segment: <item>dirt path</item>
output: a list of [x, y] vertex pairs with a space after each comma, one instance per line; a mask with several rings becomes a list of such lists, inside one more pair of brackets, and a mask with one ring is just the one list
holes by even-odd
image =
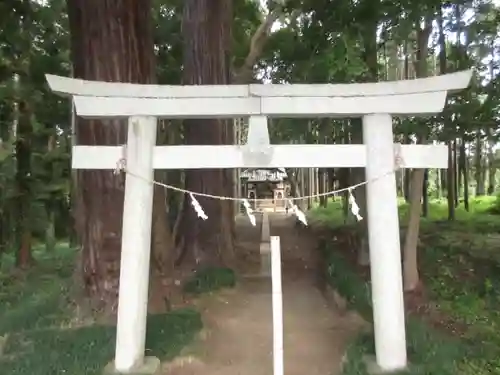
[[[316, 274], [316, 261], [313, 240], [294, 227], [295, 220], [282, 214], [270, 214], [271, 234], [281, 236], [283, 266], [284, 326], [284, 357], [285, 375], [335, 375], [340, 373], [340, 366], [347, 342], [361, 326], [359, 318], [353, 314], [340, 314], [327, 303], [319, 289]], [[205, 329], [198, 341], [185, 351], [184, 355], [166, 366], [164, 374], [180, 375], [271, 375], [273, 371], [272, 354], [272, 332], [271, 287], [270, 278], [242, 278], [237, 288], [204, 298], [197, 303], [203, 314]], [[242, 228], [247, 250], [251, 252], [247, 242], [255, 238], [253, 252], [258, 252], [258, 244], [260, 229], [258, 224], [257, 228]], [[254, 263], [250, 262], [250, 272], [254, 273]], [[248, 260], [255, 258], [248, 254]]]

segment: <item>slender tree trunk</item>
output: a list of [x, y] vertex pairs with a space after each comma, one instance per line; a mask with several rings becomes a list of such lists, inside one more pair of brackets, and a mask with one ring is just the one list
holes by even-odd
[[[32, 169], [31, 160], [32, 154], [33, 120], [30, 98], [27, 89], [31, 83], [25, 71], [31, 67], [31, 56], [29, 53], [29, 38], [24, 38], [17, 47], [20, 48], [21, 54], [19, 61], [27, 61], [27, 66], [18, 66], [19, 74], [14, 75], [14, 83], [17, 96], [17, 107], [14, 108], [14, 123], [18, 126], [15, 132], [15, 146], [16, 166], [15, 179], [17, 192], [16, 203], [17, 212], [15, 213], [17, 221], [16, 230], [16, 237], [18, 248], [16, 255], [16, 265], [21, 268], [26, 268], [30, 266], [33, 261], [32, 252], [32, 248], [31, 207], [34, 200], [32, 188]], [[33, 19], [31, 5], [29, 1], [23, 1], [23, 7], [25, 12], [20, 23], [21, 32], [30, 35]]]
[[[457, 170], [457, 197], [463, 196], [462, 195], [462, 189], [463, 183], [462, 176], [463, 178], [461, 167], [461, 146], [459, 141], [455, 141], [456, 162]], [[456, 203], [456, 204], [458, 208], [459, 203], [459, 199]]]
[[[400, 169], [396, 171], [395, 175], [397, 190], [398, 197], [404, 197], [405, 194], [404, 189], [404, 179], [405, 169]], [[399, 141], [403, 143], [404, 141], [404, 137], [400, 137]]]
[[429, 210], [428, 203], [428, 195], [429, 175], [429, 170], [425, 169], [422, 189], [422, 216], [424, 217], [428, 217], [428, 208]]
[[441, 197], [447, 195], [447, 169], [446, 171], [440, 170], [440, 181], [441, 193]]
[[453, 143], [451, 140], [448, 144], [448, 158], [447, 181], [446, 185], [447, 189], [448, 211], [448, 220], [455, 220], [455, 174], [454, 151], [453, 147]]
[[[410, 185], [411, 171], [408, 169], [403, 169], [402, 174], [403, 172], [403, 192], [406, 204], [410, 202]], [[403, 45], [404, 63], [404, 79], [410, 79], [409, 56], [410, 56], [409, 49], [409, 42], [406, 37]], [[404, 138], [404, 143], [409, 145], [410, 139], [407, 134]]]
[[442, 173], [441, 169], [436, 169], [435, 179], [436, 193], [436, 198], [441, 199], [442, 197], [442, 185], [441, 187], [442, 180], [442, 176], [441, 178]]
[[491, 141], [488, 141], [489, 145], [488, 156], [488, 195], [490, 195], [494, 194], [496, 187], [496, 170], [497, 170], [495, 162], [495, 154], [494, 147], [495, 143]]
[[[182, 31], [184, 38], [184, 60], [183, 83], [188, 85], [205, 84], [230, 84], [230, 57], [232, 10], [232, 0], [184, 0]], [[199, 197], [198, 201], [207, 215], [209, 220], [201, 220], [193, 210], [190, 199], [185, 199], [182, 215], [181, 234], [184, 240], [183, 254], [188, 256], [183, 259], [206, 265], [210, 264], [232, 266], [234, 261], [233, 210], [231, 202], [221, 201], [213, 199], [206, 199]], [[184, 123], [186, 143], [192, 145], [210, 145], [226, 144], [232, 141], [232, 127], [234, 123], [215, 119], [187, 120]], [[188, 170], [185, 181], [187, 190], [223, 196], [232, 196], [231, 175], [225, 170]]]
[[[326, 169], [324, 168], [319, 168], [318, 171], [318, 193], [323, 195], [326, 191], [325, 182], [327, 176], [326, 173]], [[322, 208], [327, 206], [327, 197], [322, 195], [320, 195], [319, 200], [319, 204]]]
[[454, 173], [454, 201], [455, 207], [458, 207], [459, 203], [460, 192], [461, 182], [461, 175], [459, 169], [458, 158], [459, 156], [457, 140], [455, 139], [454, 138], [453, 145], [453, 163], [454, 167], [453, 171]]
[[[49, 197], [45, 204], [46, 211], [47, 217], [47, 224], [45, 232], [45, 243], [47, 251], [53, 251], [56, 245], [56, 238], [55, 227], [56, 215], [55, 215], [57, 208], [56, 202], [53, 197]], [[55, 135], [51, 134], [48, 138], [47, 145], [47, 150], [49, 154], [56, 148]], [[52, 176], [52, 168], [50, 171]]]
[[19, 120], [16, 144], [16, 156], [17, 166], [16, 171], [17, 199], [17, 211], [16, 216], [18, 220], [17, 227], [17, 235], [19, 243], [18, 251], [16, 254], [16, 265], [21, 268], [26, 268], [30, 266], [33, 260], [31, 249], [32, 243], [31, 220], [31, 206], [33, 201], [31, 163], [32, 146], [31, 142], [33, 129], [32, 126], [32, 112], [29, 103], [22, 98], [19, 103]]
[[[77, 199], [78, 194], [77, 190], [78, 182], [78, 174], [77, 170], [71, 169], [70, 191], [69, 198], [70, 202], [69, 223], [69, 243], [71, 247], [76, 247], [78, 243], [78, 235], [76, 227], [77, 207]], [[74, 106], [72, 101], [69, 101], [70, 114], [71, 132], [69, 136], [67, 144], [68, 146], [67, 152], [71, 155], [73, 147], [76, 145], [76, 114]], [[73, 68], [71, 66], [71, 77], [74, 78]]]
[[403, 191], [404, 189], [404, 197], [406, 202], [409, 203], [410, 201], [410, 190], [411, 174], [411, 170], [407, 169], [405, 169], [404, 172], [404, 179], [403, 183], [404, 185]]
[[481, 196], [485, 194], [484, 177], [483, 171], [482, 154], [483, 154], [482, 149], [482, 143], [481, 133], [479, 129], [476, 133], [476, 146], [474, 158], [475, 158], [475, 171], [476, 189], [475, 196]]
[[[302, 193], [299, 195], [305, 196], [308, 194], [307, 191], [308, 188], [306, 182], [306, 168], [301, 168], [300, 170], [299, 168], [300, 182], [300, 188]], [[301, 200], [297, 202], [297, 204], [303, 212], [304, 210], [305, 212], [307, 205], [307, 200], [301, 199]]]
[[[74, 78], [112, 82], [155, 83], [155, 61], [151, 17], [152, 4], [150, 0], [67, 0], [71, 38], [71, 49]], [[115, 176], [112, 171], [79, 171], [76, 189], [76, 227], [81, 247], [81, 274], [85, 291], [95, 306], [113, 310], [116, 306], [119, 278], [124, 186], [124, 176]], [[127, 123], [123, 120], [88, 120], [76, 118], [76, 138], [80, 145], [121, 145], [126, 143]]]
[[[464, 206], [466, 211], [469, 211], [469, 181], [468, 176], [467, 159], [465, 147], [465, 142], [463, 138], [462, 138], [460, 146], [459, 167], [459, 171], [463, 176], [463, 183], [464, 189], [463, 193], [464, 197]], [[483, 180], [484, 182], [484, 177]]]
[[[425, 169], [413, 169], [412, 174], [410, 193], [410, 200], [409, 217], [403, 252], [403, 271], [404, 289], [407, 291], [413, 291], [418, 288], [420, 283], [418, 265], [418, 241], [420, 225], [421, 204], [424, 180], [425, 178]], [[418, 78], [426, 77], [428, 73], [427, 61], [428, 55], [428, 42], [432, 27], [431, 20], [426, 18], [423, 29], [420, 26], [420, 22], [417, 23], [417, 49], [415, 65]], [[424, 145], [427, 141], [427, 134], [423, 134], [419, 139]]]

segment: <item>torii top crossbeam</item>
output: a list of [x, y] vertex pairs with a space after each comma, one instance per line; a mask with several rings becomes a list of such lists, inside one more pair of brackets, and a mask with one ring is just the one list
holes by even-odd
[[463, 71], [451, 74], [412, 80], [372, 83], [350, 84], [289, 84], [205, 85], [184, 86], [150, 85], [98, 82], [73, 79], [52, 75], [46, 75], [50, 88], [57, 93], [73, 96], [76, 111], [79, 116], [88, 118], [125, 117], [143, 115], [161, 118], [229, 118], [249, 116], [286, 117], [356, 117], [373, 113], [386, 113], [398, 116], [433, 114], [442, 111], [447, 93], [467, 87], [471, 77], [471, 71]]

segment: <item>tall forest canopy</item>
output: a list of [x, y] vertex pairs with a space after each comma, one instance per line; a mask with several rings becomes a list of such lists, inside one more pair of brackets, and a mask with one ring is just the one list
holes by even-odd
[[[42, 243], [50, 253], [59, 241], [69, 241], [79, 249], [75, 267], [76, 281], [95, 307], [113, 310], [116, 304], [119, 269], [124, 176], [107, 171], [71, 171], [71, 145], [120, 145], [126, 143], [126, 121], [85, 120], [74, 116], [71, 101], [51, 93], [43, 75], [51, 74], [99, 81], [170, 84], [316, 83], [356, 83], [413, 79], [473, 69], [473, 83], [467, 90], [450, 96], [444, 113], [432, 117], [395, 120], [395, 143], [448, 144], [450, 160], [449, 170], [399, 171], [396, 176], [399, 194], [410, 204], [409, 227], [405, 245], [405, 286], [411, 290], [419, 285], [416, 255], [420, 217], [428, 215], [430, 199], [448, 198], [448, 220], [454, 220], [457, 206], [468, 210], [472, 197], [498, 194], [500, 155], [497, 148], [500, 131], [499, 39], [500, 3], [488, 0], [465, 1], [307, 0], [271, 1], [221, 0], [3, 0], [0, 9], [0, 260], [14, 257], [17, 268], [29, 268], [36, 263], [34, 252]], [[211, 221], [200, 221], [185, 196], [156, 186], [154, 197], [152, 252], [153, 295], [158, 309], [168, 308], [169, 290], [181, 270], [205, 266], [237, 267], [234, 215], [239, 208], [228, 201], [199, 199]], [[270, 125], [272, 143], [363, 143], [360, 119], [311, 119], [275, 119]], [[244, 144], [245, 128], [239, 119], [232, 121], [208, 120], [160, 121], [157, 144]], [[230, 170], [192, 170], [188, 171], [155, 171], [155, 180], [199, 192], [234, 197], [237, 174]], [[291, 177], [293, 195], [320, 193], [364, 181], [364, 169], [339, 170], [319, 169], [317, 191], [310, 191], [310, 184], [301, 184], [298, 170], [287, 171]], [[368, 263], [365, 222], [360, 223], [359, 263]], [[330, 200], [323, 198], [306, 202], [303, 209], [331, 204]], [[363, 188], [355, 190], [362, 214], [366, 207]], [[346, 195], [343, 212], [348, 215]]]

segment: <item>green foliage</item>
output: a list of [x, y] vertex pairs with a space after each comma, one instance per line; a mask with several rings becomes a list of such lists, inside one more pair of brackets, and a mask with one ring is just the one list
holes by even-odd
[[[48, 328], [17, 333], [9, 335], [4, 351], [4, 355], [0, 359], [0, 371], [5, 374], [34, 375], [48, 375], [64, 373], [75, 375], [96, 375], [101, 374], [104, 367], [114, 356], [115, 328], [111, 326], [88, 326], [79, 328]], [[150, 316], [147, 325], [146, 347], [149, 355], [153, 355], [165, 360], [171, 359], [179, 353], [182, 348], [192, 340], [202, 324], [200, 316], [195, 310], [185, 309], [166, 314]]]
[[497, 194], [495, 198], [495, 200], [489, 209], [489, 213], [497, 215], [500, 215], [500, 194]]
[[372, 316], [371, 287], [369, 282], [364, 282], [349, 265], [348, 261], [339, 253], [331, 250], [325, 241], [320, 247], [324, 258], [324, 262], [327, 266], [328, 283], [333, 287], [346, 299], [350, 307], [357, 311], [367, 320], [371, 320]]
[[[407, 335], [409, 360], [411, 364], [409, 371], [404, 373], [411, 375], [432, 374], [454, 375], [456, 371], [455, 363], [461, 358], [464, 349], [459, 346], [455, 341], [441, 336], [415, 318], [409, 317], [407, 323]], [[321, 248], [325, 258], [328, 269], [328, 283], [347, 299], [350, 307], [355, 309], [367, 320], [372, 320], [371, 291], [370, 284], [362, 279], [355, 271], [352, 266], [343, 256], [340, 252], [324, 243]], [[347, 362], [344, 366], [343, 375], [367, 374], [364, 361], [364, 355], [374, 355], [374, 339], [372, 334], [363, 334], [352, 344], [347, 353]]]
[[[496, 197], [482, 197], [471, 200], [470, 212], [461, 209], [457, 209], [457, 220], [448, 222], [446, 201], [432, 201], [428, 218], [422, 218], [421, 245], [419, 249], [419, 270], [432, 303], [447, 321], [434, 322], [449, 331], [449, 336], [444, 336], [422, 322], [418, 317], [410, 315], [407, 320], [408, 348], [411, 366], [410, 374], [499, 374], [500, 343], [497, 333], [500, 328], [500, 257], [498, 253], [500, 217], [491, 213], [497, 202]], [[328, 266], [328, 275], [331, 285], [345, 296], [350, 305], [361, 313], [367, 320], [371, 320], [370, 283], [361, 278], [342, 252], [324, 243], [321, 247]], [[362, 356], [373, 351], [373, 338], [363, 336], [353, 344], [349, 351], [349, 360], [345, 368], [345, 374], [365, 374]], [[339, 215], [340, 207], [332, 203], [328, 209], [317, 209], [310, 213], [315, 220], [324, 221], [334, 228], [342, 225], [342, 219]], [[407, 207], [401, 202], [400, 215], [406, 215]]]
[[184, 292], [191, 294], [200, 294], [215, 291], [223, 288], [234, 287], [236, 284], [236, 276], [234, 271], [228, 268], [214, 267], [207, 267], [197, 271], [191, 279], [187, 280], [184, 286]]
[[[53, 253], [48, 254], [44, 251], [34, 251], [39, 265], [33, 270], [20, 276], [21, 280], [6, 272], [8, 264], [4, 264], [3, 271], [0, 271], [0, 373], [22, 375], [50, 375], [57, 374], [86, 375], [101, 374], [104, 366], [113, 358], [116, 327], [109, 325], [72, 326], [72, 305], [68, 295], [73, 272], [75, 250], [65, 246], [59, 246]], [[184, 309], [165, 314], [149, 316], [147, 325], [146, 348], [149, 354], [164, 359], [171, 359], [187, 344], [202, 327], [201, 317], [198, 312], [191, 309]]]
[[[69, 107], [68, 101], [49, 92], [45, 80], [45, 73], [69, 75], [69, 38], [66, 21], [64, 0], [38, 1], [21, 1], [13, 0], [11, 6], [0, 18], [0, 71], [0, 167], [0, 240], [4, 251], [18, 249], [21, 237], [26, 235], [43, 238], [48, 227], [54, 224], [49, 222], [48, 217], [60, 220], [59, 212], [53, 208], [65, 206], [60, 202], [68, 201], [69, 190], [69, 152], [67, 139], [70, 134]], [[49, 143], [53, 144], [53, 149], [49, 150]]]
[[465, 361], [463, 366], [471, 371], [476, 367], [483, 369], [478, 373], [500, 374], [498, 363], [500, 352], [500, 344], [497, 333], [500, 326], [500, 257], [497, 252], [500, 241], [497, 226], [494, 230], [486, 226], [482, 232], [464, 232], [454, 227], [450, 227], [443, 231], [438, 232], [432, 231], [426, 232], [424, 238], [425, 244], [420, 251], [422, 260], [421, 271], [433, 299], [438, 301], [440, 310], [444, 311], [458, 323], [468, 327], [462, 335], [462, 340], [472, 345], [470, 350], [472, 359]]
[[[496, 197], [488, 196], [483, 196], [470, 199], [470, 203], [469, 211], [466, 211], [463, 206], [457, 207], [455, 220], [449, 224], [456, 227], [471, 229], [481, 230], [488, 226], [490, 231], [495, 226], [500, 226], [500, 218], [493, 212], [498, 202]], [[343, 225], [347, 222], [353, 222], [352, 218], [345, 219], [343, 215], [342, 202], [338, 197], [334, 200], [331, 199], [326, 207], [315, 206], [308, 214], [313, 221], [317, 221], [327, 225], [333, 228]], [[431, 199], [429, 202], [429, 216], [421, 218], [422, 226], [435, 225], [437, 223], [448, 222], [448, 208], [446, 199]], [[402, 199], [398, 199], [398, 206], [401, 226], [406, 225], [407, 219], [409, 212], [409, 204]]]

